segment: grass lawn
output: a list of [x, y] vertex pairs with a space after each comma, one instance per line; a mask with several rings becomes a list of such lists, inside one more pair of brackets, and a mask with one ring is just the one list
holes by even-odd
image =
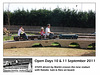
[[[14, 40], [14, 36], [18, 36], [18, 34], [12, 34], [11, 36], [3, 35], [3, 41], [12, 40]], [[34, 34], [28, 33], [27, 35], [36, 35]]]
[[12, 40], [14, 40], [14, 36], [8, 36], [4, 35], [3, 37], [3, 41]]

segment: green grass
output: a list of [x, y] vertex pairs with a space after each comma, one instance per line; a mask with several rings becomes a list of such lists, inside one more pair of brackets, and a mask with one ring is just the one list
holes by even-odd
[[[12, 36], [3, 35], [3, 41], [12, 40], [14, 40], [14, 36], [18, 36], [18, 34], [12, 34]], [[28, 33], [27, 35], [36, 35], [34, 34]]]
[[40, 45], [40, 43], [31, 44], [34, 46], [35, 45]]
[[69, 45], [69, 47], [79, 47], [79, 45]]
[[52, 43], [51, 46], [60, 46], [60, 44], [56, 42], [54, 43]]
[[39, 43], [36, 43], [32, 44], [32, 47], [41, 47], [43, 46]]
[[88, 48], [92, 48], [94, 46], [88, 46]]
[[75, 43], [72, 43], [68, 46], [71, 47], [79, 47], [79, 44]]
[[12, 36], [18, 36], [18, 34], [12, 34]]
[[88, 49], [95, 49], [95, 47], [91, 45], [90, 46], [89, 44]]
[[14, 36], [3, 36], [3, 41], [12, 40], [14, 40]]

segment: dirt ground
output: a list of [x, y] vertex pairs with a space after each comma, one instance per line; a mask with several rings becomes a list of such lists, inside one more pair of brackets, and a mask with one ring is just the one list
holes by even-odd
[[32, 48], [16, 48], [8, 49], [4, 49], [3, 54], [5, 56], [95, 56], [95, 50], [88, 49], [84, 49], [72, 48], [66, 48], [52, 47], [34, 47]]

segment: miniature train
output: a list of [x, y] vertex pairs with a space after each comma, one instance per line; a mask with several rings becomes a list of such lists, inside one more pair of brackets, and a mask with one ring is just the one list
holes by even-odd
[[[59, 35], [54, 35], [52, 39], [77, 39], [78, 37], [78, 35], [76, 34], [61, 34]], [[44, 38], [44, 36], [38, 35], [31, 35], [33, 36], [28, 36], [28, 40], [43, 40]], [[17, 41], [22, 41], [27, 39], [22, 38], [24, 37], [14, 36], [14, 40]], [[50, 39], [48, 35], [46, 38], [46, 39]]]
[[23, 61], [25, 62], [19, 61], [16, 63], [16, 61], [5, 61], [7, 62], [3, 64], [3, 67], [13, 66], [22, 65], [26, 65], [30, 63], [28, 62], [27, 62]]

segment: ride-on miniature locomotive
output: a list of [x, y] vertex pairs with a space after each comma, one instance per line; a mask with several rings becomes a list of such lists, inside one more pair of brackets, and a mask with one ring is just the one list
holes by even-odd
[[76, 34], [60, 34], [59, 37], [59, 39], [77, 39], [78, 37], [78, 35]]

